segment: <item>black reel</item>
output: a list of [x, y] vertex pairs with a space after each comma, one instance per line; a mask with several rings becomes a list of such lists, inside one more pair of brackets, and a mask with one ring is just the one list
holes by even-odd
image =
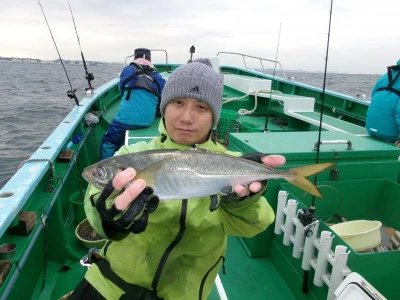
[[79, 102], [77, 97], [76, 96], [75, 91], [76, 93], [76, 89], [72, 90], [67, 91], [67, 95], [70, 99], [74, 99], [77, 106], [79, 106]]
[[86, 80], [90, 81], [94, 80], [94, 76], [93, 73], [87, 73], [87, 75], [85, 77]]
[[299, 210], [298, 215], [297, 217], [304, 227], [306, 237], [311, 237], [312, 235], [312, 231], [310, 228], [312, 223], [313, 224], [316, 220], [317, 222], [317, 218], [314, 213], [315, 209], [311, 208], [309, 208], [305, 210]]

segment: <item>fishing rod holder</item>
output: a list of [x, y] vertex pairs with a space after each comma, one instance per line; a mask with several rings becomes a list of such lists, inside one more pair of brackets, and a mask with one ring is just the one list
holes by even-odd
[[[92, 81], [94, 80], [94, 76], [93, 73], [91, 73], [86, 70], [86, 74], [85, 79], [87, 80], [89, 87], [85, 88], [86, 94], [87, 96], [91, 96], [93, 93], [94, 88], [92, 87], [91, 82]], [[86, 67], [86, 64], [85, 65]]]
[[[319, 231], [320, 222], [314, 214], [314, 208], [298, 209], [299, 202], [293, 199], [289, 199], [289, 193], [281, 189], [278, 194], [278, 201], [274, 232], [277, 235], [283, 235], [282, 242], [285, 246], [293, 247], [292, 254], [293, 258], [301, 260], [301, 267], [306, 275], [304, 283], [308, 287], [308, 274], [313, 277], [313, 284], [317, 287], [323, 287], [325, 284], [328, 288], [328, 294], [326, 299], [331, 300], [336, 299], [334, 293], [345, 277], [349, 275], [352, 271], [347, 267], [347, 262], [350, 251], [348, 251], [347, 246], [338, 244], [332, 247], [332, 242], [335, 236], [332, 231], [323, 228]], [[315, 273], [309, 273], [313, 269]], [[303, 222], [308, 225], [304, 227]]]
[[353, 150], [352, 146], [352, 142], [349, 140], [320, 140], [322, 141], [318, 141], [315, 143], [313, 151], [317, 151], [319, 145], [328, 144], [347, 144], [347, 146], [346, 150]]

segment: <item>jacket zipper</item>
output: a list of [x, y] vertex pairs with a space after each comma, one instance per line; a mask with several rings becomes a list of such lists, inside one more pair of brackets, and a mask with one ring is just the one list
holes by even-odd
[[208, 276], [213, 269], [218, 265], [222, 258], [222, 269], [224, 276], [225, 274], [225, 258], [224, 256], [220, 256], [219, 258], [213, 266], [207, 271], [202, 280], [200, 285], [199, 294], [199, 300], [203, 299], [202, 298], [203, 293], [204, 285], [208, 277]]
[[180, 218], [180, 228], [178, 233], [174, 240], [172, 242], [165, 251], [162, 257], [155, 273], [155, 275], [153, 279], [152, 286], [154, 292], [157, 292], [157, 285], [164, 267], [168, 258], [172, 251], [177, 245], [181, 240], [185, 232], [186, 228], [185, 219], [186, 221], [186, 219], [188, 200], [183, 198], [182, 203]]

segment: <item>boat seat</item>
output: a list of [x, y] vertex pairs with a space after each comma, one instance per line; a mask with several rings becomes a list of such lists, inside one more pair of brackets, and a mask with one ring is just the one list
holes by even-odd
[[[289, 94], [270, 92], [260, 92], [257, 97], [262, 97], [281, 102], [284, 108], [284, 113], [289, 116], [316, 126], [319, 126], [320, 117], [320, 113], [314, 111], [315, 99], [311, 97], [307, 97]], [[260, 90], [267, 91], [271, 91], [271, 80], [247, 77], [237, 75], [225, 74], [224, 77], [224, 84], [234, 89], [246, 94]], [[359, 135], [367, 135], [365, 128], [336, 118], [324, 115], [323, 117], [322, 128], [326, 130], [344, 132]]]
[[[316, 126], [318, 127], [320, 123], [320, 113], [314, 111], [315, 98], [303, 97], [300, 102], [297, 96], [290, 98], [288, 94], [281, 98], [276, 97], [284, 103], [284, 113], [287, 115]], [[321, 127], [326, 130], [343, 132], [358, 135], [367, 135], [365, 128], [339, 119], [331, 116], [324, 115], [322, 121]]]
[[257, 94], [258, 97], [267, 98], [273, 100], [286, 102], [290, 102], [291, 109], [295, 109], [297, 111], [301, 110], [308, 111], [313, 110], [315, 101], [315, 99], [311, 97], [307, 97], [271, 91], [271, 80], [251, 77], [239, 76], [241, 75], [224, 74], [224, 85], [239, 91], [243, 93], [248, 94], [253, 93], [257, 91], [262, 91]]
[[288, 111], [304, 111], [308, 112], [314, 110], [315, 99], [311, 97], [307, 97], [289, 94], [285, 94], [280, 92], [271, 92], [271, 80], [258, 78], [246, 77], [237, 75], [225, 74], [224, 77], [224, 84], [234, 89], [246, 94], [252, 93], [258, 91], [262, 91], [257, 94], [257, 97], [266, 98], [273, 100], [282, 102], [284, 106], [285, 114], [287, 110]]
[[[336, 131], [348, 133], [360, 136], [368, 136], [368, 135], [364, 127], [353, 124], [330, 116], [324, 115], [322, 121], [321, 127], [326, 130], [332, 131]], [[320, 122], [320, 113], [312, 111], [304, 112], [305, 111], [300, 112], [292, 111], [284, 111], [287, 115], [303, 121], [316, 126], [319, 126]]]
[[[267, 91], [271, 91], [271, 80], [252, 77], [247, 77], [238, 75], [228, 74], [224, 74], [224, 85], [225, 85], [246, 94], [260, 90]], [[269, 93], [265, 96], [264, 93], [258, 95], [261, 97], [269, 97]]]

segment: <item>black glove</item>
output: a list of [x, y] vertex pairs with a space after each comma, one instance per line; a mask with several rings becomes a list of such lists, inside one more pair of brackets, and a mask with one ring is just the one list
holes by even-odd
[[[159, 204], [159, 198], [155, 195], [153, 195], [153, 189], [150, 187], [146, 187], [130, 205], [121, 217], [117, 220], [120, 224], [134, 233], [138, 233], [142, 232], [146, 229], [148, 221], [148, 214], [155, 211]], [[143, 209], [143, 213], [141, 217], [132, 223], [135, 218]], [[111, 208], [117, 214], [121, 213], [121, 211], [115, 208], [114, 204]]]
[[[222, 196], [222, 199], [226, 202], [241, 201], [256, 194], [257, 193], [250, 192], [249, 195], [242, 197], [238, 197], [233, 191], [231, 192], [226, 194]], [[246, 154], [241, 157], [241, 158], [253, 161], [262, 164], [261, 158], [266, 155], [264, 154], [259, 152], [255, 152], [253, 153]], [[267, 181], [265, 180], [261, 182], [263, 186], [261, 190], [261, 191], [265, 190], [266, 184], [267, 186]]]
[[253, 161], [258, 163], [262, 163], [262, 162], [261, 158], [267, 154], [264, 154], [259, 152], [255, 152], [253, 153], [249, 153], [242, 156], [241, 158]]
[[[146, 187], [130, 205], [124, 212], [117, 209], [114, 204], [110, 209], [106, 209], [106, 200], [114, 190], [111, 180], [106, 186], [100, 195], [95, 205], [101, 217], [105, 233], [111, 238], [115, 237], [120, 233], [130, 233], [128, 232], [139, 233], [144, 231], [147, 226], [148, 218], [148, 214], [153, 212], [158, 207], [159, 199], [156, 195], [153, 195], [153, 191], [151, 187]], [[114, 217], [123, 212], [123, 214], [116, 221]], [[143, 210], [142, 216], [138, 219], [134, 220], [136, 216], [140, 214]], [[93, 204], [93, 199], [91, 199]]]

